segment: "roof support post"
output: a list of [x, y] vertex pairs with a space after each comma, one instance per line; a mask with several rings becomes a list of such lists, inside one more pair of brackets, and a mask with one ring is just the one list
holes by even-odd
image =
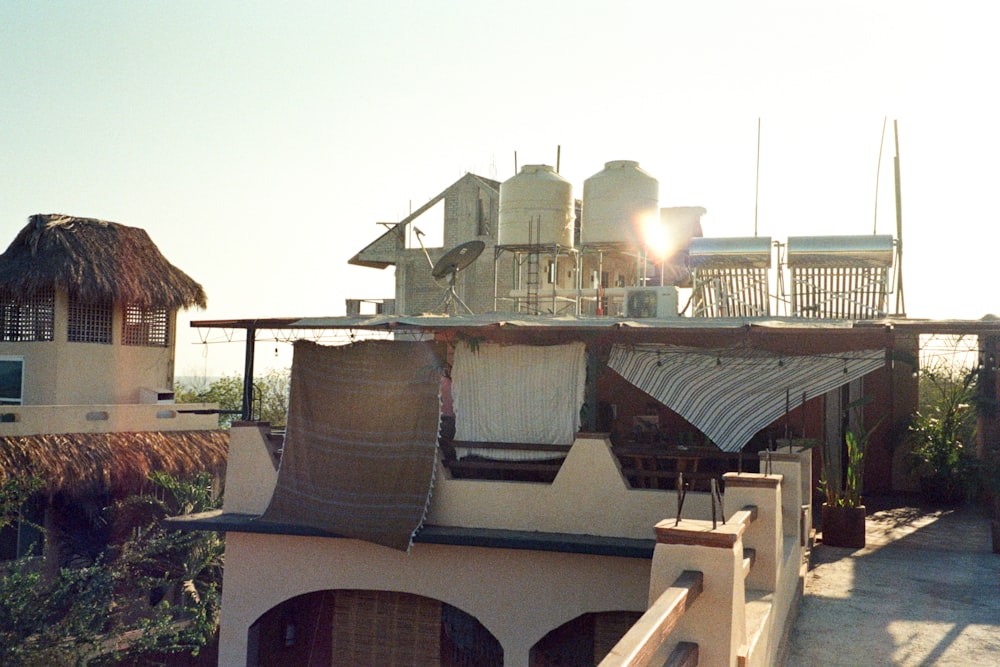
[[255, 345], [256, 327], [248, 326], [246, 330], [246, 337], [245, 360], [243, 382], [241, 421], [252, 421], [253, 376]]

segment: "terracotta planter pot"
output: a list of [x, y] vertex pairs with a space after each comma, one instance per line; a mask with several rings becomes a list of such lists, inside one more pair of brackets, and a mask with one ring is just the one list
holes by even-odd
[[866, 543], [865, 530], [865, 523], [866, 513], [865, 506], [853, 507], [842, 507], [823, 504], [821, 516], [822, 539], [823, 545], [853, 548], [864, 548]]

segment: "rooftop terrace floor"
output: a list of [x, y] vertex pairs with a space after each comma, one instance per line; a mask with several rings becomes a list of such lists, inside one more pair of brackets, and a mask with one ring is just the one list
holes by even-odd
[[812, 552], [802, 603], [789, 643], [786, 665], [820, 665], [853, 667], [859, 665], [928, 666], [1000, 664], [1000, 555], [992, 554], [988, 513], [976, 506], [940, 509], [923, 507], [899, 498], [882, 498], [869, 503], [866, 549], [856, 550], [825, 546], [820, 541]]

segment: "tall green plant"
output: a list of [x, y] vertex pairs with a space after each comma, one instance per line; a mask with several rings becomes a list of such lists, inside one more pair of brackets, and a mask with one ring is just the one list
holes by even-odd
[[844, 507], [859, 507], [862, 503], [865, 453], [871, 433], [878, 427], [881, 419], [870, 429], [864, 429], [861, 411], [862, 406], [871, 400], [871, 397], [864, 397], [849, 404], [846, 410], [854, 412], [856, 426], [845, 433], [845, 438], [847, 453], [846, 464], [843, 469], [838, 464], [840, 457], [839, 446], [826, 442], [823, 451], [823, 474], [820, 480], [820, 484], [828, 505]]
[[845, 434], [848, 464], [845, 473], [845, 481], [841, 504], [848, 507], [860, 507], [863, 490], [864, 466], [864, 456], [868, 438], [866, 433], [857, 433], [852, 430]]
[[957, 368], [945, 363], [922, 369], [920, 378], [921, 410], [913, 416], [908, 432], [911, 463], [921, 482], [923, 492], [933, 500], [960, 500], [974, 483], [973, 458], [967, 445], [974, 442], [976, 417], [974, 405], [976, 370]]

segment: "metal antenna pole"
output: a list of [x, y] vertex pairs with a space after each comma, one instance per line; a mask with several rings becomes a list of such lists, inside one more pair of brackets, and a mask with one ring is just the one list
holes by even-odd
[[894, 118], [894, 130], [896, 155], [894, 159], [896, 215], [897, 229], [897, 260], [896, 314], [904, 316], [906, 312], [903, 285], [903, 236], [901, 202], [901, 187], [898, 129], [898, 121]]
[[413, 230], [415, 235], [424, 254], [433, 272], [435, 264], [431, 259], [429, 254], [426, 248], [423, 243], [422, 238], [425, 234], [420, 229], [414, 226]]
[[884, 117], [882, 132], [880, 143], [879, 153], [876, 176], [875, 199], [874, 204], [875, 204], [873, 228], [873, 235], [877, 235], [877, 222], [878, 200], [879, 191], [880, 169], [881, 165], [884, 141], [884, 136], [887, 118], [888, 117]]
[[759, 169], [760, 147], [761, 125], [760, 117], [758, 117], [757, 148], [756, 167], [755, 190], [755, 207], [754, 230], [754, 237], [758, 237], [758, 214], [759, 192]]

